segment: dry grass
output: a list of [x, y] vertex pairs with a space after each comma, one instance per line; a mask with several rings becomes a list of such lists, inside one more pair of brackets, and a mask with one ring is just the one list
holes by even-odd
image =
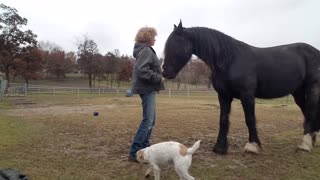
[[[141, 114], [140, 100], [137, 96], [128, 98], [120, 96], [88, 97], [79, 98], [70, 96], [28, 96], [35, 104], [28, 105], [10, 106], [2, 100], [0, 114], [0, 167], [11, 167], [20, 169], [34, 179], [142, 179], [147, 166], [126, 162], [130, 144], [140, 120]], [[216, 97], [208, 98], [189, 98], [183, 97], [170, 99], [165, 96], [159, 96], [157, 100], [157, 120], [151, 142], [155, 143], [170, 140], [178, 141], [188, 146], [192, 145], [196, 140], [201, 139], [202, 143], [193, 160], [191, 174], [199, 179], [319, 179], [320, 161], [320, 147], [315, 147], [312, 153], [294, 152], [302, 137], [302, 117], [298, 108], [289, 101], [260, 101], [256, 105], [259, 136], [263, 144], [263, 149], [259, 155], [243, 154], [243, 148], [248, 138], [247, 129], [244, 122], [243, 112], [239, 101], [234, 101], [232, 106], [231, 121], [229, 136], [229, 155], [223, 156], [214, 154], [211, 150], [216, 139], [218, 131], [219, 104]], [[161, 175], [164, 180], [178, 179], [173, 170], [164, 170]], [[92, 115], [93, 111], [99, 111], [100, 115], [96, 119]], [[15, 102], [9, 99], [7, 101]]]

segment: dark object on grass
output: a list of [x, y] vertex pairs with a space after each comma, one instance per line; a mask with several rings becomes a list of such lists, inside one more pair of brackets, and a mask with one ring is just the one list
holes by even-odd
[[9, 168], [5, 168], [7, 169], [0, 169], [0, 180], [29, 180], [29, 178], [28, 177], [17, 170]]
[[94, 116], [98, 116], [100, 114], [98, 112], [94, 112], [93, 114]]

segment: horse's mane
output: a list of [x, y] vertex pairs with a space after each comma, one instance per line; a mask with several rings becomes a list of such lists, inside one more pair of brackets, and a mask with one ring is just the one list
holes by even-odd
[[[213, 60], [220, 61], [224, 64], [231, 60], [235, 55], [241, 51], [244, 47], [248, 47], [248, 45], [229, 36], [223, 33], [216, 30], [204, 27], [194, 27], [190, 28], [183, 28], [187, 35], [188, 34], [193, 42], [194, 48], [194, 54], [199, 55], [197, 56], [206, 62], [210, 64], [214, 62], [207, 62]], [[220, 66], [219, 63], [218, 61], [218, 66]]]

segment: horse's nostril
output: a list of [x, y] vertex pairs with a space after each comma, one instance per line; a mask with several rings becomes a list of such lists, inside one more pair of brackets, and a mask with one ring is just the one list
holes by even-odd
[[165, 79], [166, 77], [166, 75], [163, 71], [162, 75]]

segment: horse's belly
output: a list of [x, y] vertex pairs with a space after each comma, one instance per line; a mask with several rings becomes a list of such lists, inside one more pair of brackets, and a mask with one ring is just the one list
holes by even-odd
[[257, 91], [255, 97], [260, 98], [267, 99], [278, 98], [283, 97], [289, 94], [291, 93], [284, 93], [276, 92], [275, 94], [274, 90], [272, 93], [268, 92], [265, 92]]
[[256, 92], [255, 96], [259, 98], [267, 98], [265, 99], [277, 98], [285, 96], [292, 93], [293, 92], [301, 85], [300, 81], [289, 81], [291, 80], [283, 81], [278, 81], [276, 80], [269, 83], [260, 83], [256, 90]]

